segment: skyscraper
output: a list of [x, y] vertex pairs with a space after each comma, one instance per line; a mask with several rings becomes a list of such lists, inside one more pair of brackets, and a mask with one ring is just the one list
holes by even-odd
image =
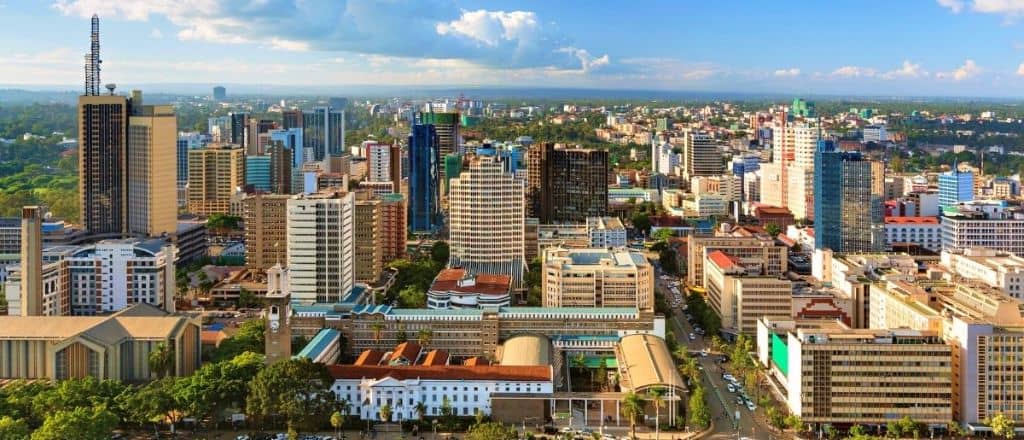
[[225, 87], [221, 86], [214, 86], [213, 89], [213, 99], [217, 101], [222, 101], [226, 100], [226, 91]]
[[[245, 112], [233, 112], [228, 115], [230, 122], [230, 143], [240, 145], [240, 146], [245, 144], [245, 133], [249, 120], [249, 114]], [[222, 142], [227, 142], [227, 140], [222, 140]]]
[[146, 236], [156, 236], [175, 233], [177, 229], [177, 170], [167, 165], [177, 162], [177, 119], [172, 105], [143, 105], [142, 92], [135, 90], [132, 94], [129, 117], [127, 151], [127, 179], [128, 233]]
[[269, 120], [262, 120], [250, 119], [245, 127], [244, 146], [247, 155], [263, 155], [266, 151], [266, 145], [270, 140], [268, 133], [271, 129], [276, 129], [276, 123]]
[[251, 269], [264, 270], [278, 263], [286, 264], [287, 214], [287, 204], [291, 196], [276, 194], [261, 194], [257, 193], [246, 197], [243, 201], [243, 217], [245, 224], [246, 267]]
[[956, 206], [960, 202], [972, 201], [974, 198], [974, 177], [972, 171], [960, 172], [955, 162], [953, 167], [949, 172], [943, 173], [938, 176], [939, 191], [939, 207], [940, 211], [950, 207]]
[[271, 155], [245, 155], [245, 187], [251, 187], [252, 191], [267, 192], [271, 191]]
[[216, 213], [229, 213], [231, 199], [237, 188], [243, 187], [245, 180], [245, 157], [242, 149], [236, 145], [228, 144], [212, 145], [206, 149], [190, 150], [189, 155], [189, 179], [187, 195], [187, 210], [194, 214], [206, 216]]
[[286, 110], [282, 111], [282, 116], [283, 128], [286, 130], [296, 128], [302, 129], [303, 111], [296, 109]]
[[[434, 125], [438, 139], [437, 147], [439, 152], [439, 158], [443, 158], [452, 153], [462, 153], [459, 150], [459, 140], [460, 136], [459, 131], [460, 123], [459, 113], [455, 112], [425, 112], [420, 115], [422, 123]], [[440, 179], [445, 176], [445, 168], [443, 163], [439, 165], [438, 184], [440, 188]]]
[[44, 316], [44, 290], [42, 272], [43, 261], [42, 256], [42, 218], [39, 206], [26, 206], [22, 208], [21, 231], [20, 280], [20, 316]]
[[885, 249], [884, 228], [883, 193], [875, 181], [884, 181], [884, 169], [881, 163], [864, 158], [859, 152], [837, 151], [833, 141], [819, 141], [815, 158], [814, 215], [815, 237], [815, 247], [819, 249], [827, 248], [839, 253], [866, 252], [880, 252]]
[[408, 141], [409, 151], [409, 212], [408, 217], [409, 227], [412, 232], [423, 233], [433, 232], [437, 230], [440, 213], [438, 179], [440, 156], [437, 145], [438, 137], [434, 126], [418, 121], [414, 121]]
[[608, 204], [608, 151], [573, 148], [555, 148], [554, 144], [547, 143], [533, 146], [527, 153], [528, 181], [528, 193], [530, 216], [539, 218], [541, 223], [570, 222], [583, 222], [588, 217], [607, 215]]
[[304, 148], [309, 150], [311, 154], [311, 160], [318, 161], [326, 160], [326, 157], [340, 157], [344, 151], [344, 139], [345, 131], [343, 110], [337, 110], [330, 107], [318, 107], [312, 110], [303, 113], [301, 123], [302, 123]]
[[339, 303], [350, 294], [353, 288], [354, 266], [354, 193], [318, 193], [296, 196], [289, 200], [287, 206], [287, 254], [292, 300], [301, 303]]
[[722, 156], [721, 152], [711, 136], [703, 132], [687, 130], [684, 134], [683, 153], [683, 178], [687, 180], [697, 176], [714, 176], [721, 175], [723, 170]]
[[392, 171], [392, 161], [399, 159], [392, 157], [392, 149], [390, 145], [371, 142], [366, 145], [367, 169], [367, 173], [366, 180], [373, 182], [388, 182], [393, 180]]
[[450, 248], [449, 267], [461, 267], [472, 273], [488, 273], [512, 276], [514, 286], [520, 286], [525, 268], [525, 185], [523, 181], [504, 171], [502, 162], [495, 156], [476, 156], [470, 160], [468, 167], [456, 178], [451, 180], [451, 191], [449, 195], [449, 244]]
[[354, 222], [354, 257], [353, 265], [354, 279], [359, 282], [372, 283], [377, 282], [384, 269], [383, 254], [383, 202], [376, 198], [372, 192], [364, 190], [355, 193]]
[[268, 154], [270, 158], [270, 191], [277, 194], [292, 194], [293, 192], [293, 150], [285, 145], [281, 142], [272, 142], [268, 149]]

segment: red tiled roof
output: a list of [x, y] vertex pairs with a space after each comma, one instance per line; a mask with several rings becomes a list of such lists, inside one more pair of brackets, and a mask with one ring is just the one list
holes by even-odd
[[550, 381], [552, 372], [550, 366], [508, 366], [496, 365], [474, 366], [424, 366], [420, 365], [400, 366], [366, 366], [344, 365], [328, 365], [327, 367], [334, 379], [360, 379], [367, 378], [382, 379], [386, 377], [402, 380], [418, 378], [422, 379], [445, 380], [497, 380], [520, 381]]
[[463, 363], [464, 366], [483, 366], [490, 365], [490, 361], [487, 358], [476, 356], [466, 359]]
[[415, 362], [422, 349], [420, 345], [414, 342], [407, 341], [396, 346], [391, 355], [388, 361], [390, 362], [400, 358], [405, 358], [409, 363]]
[[918, 216], [890, 216], [885, 218], [885, 223], [890, 224], [938, 224], [938, 217]]
[[708, 254], [708, 258], [714, 263], [721, 269], [727, 269], [740, 266], [740, 263], [738, 259], [723, 252], [719, 250], [716, 250]]
[[448, 361], [449, 356], [447, 352], [443, 350], [432, 350], [427, 353], [421, 365], [425, 366], [446, 365]]
[[475, 281], [474, 285], [459, 286], [459, 281], [466, 277], [466, 270], [461, 268], [443, 269], [435, 278], [429, 290], [439, 292], [471, 293], [485, 295], [507, 295], [511, 288], [512, 280], [510, 276], [506, 275], [483, 273], [475, 275]]
[[756, 207], [754, 211], [755, 216], [769, 215], [773, 215], [777, 216], [782, 215], [792, 215], [791, 211], [787, 208], [767, 205], [762, 205]]
[[353, 365], [361, 366], [366, 365], [378, 365], [383, 357], [384, 353], [374, 350], [364, 350], [359, 356]]

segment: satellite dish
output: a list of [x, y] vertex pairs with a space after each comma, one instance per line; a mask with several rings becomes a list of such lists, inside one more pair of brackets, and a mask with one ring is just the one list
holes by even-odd
[[116, 84], [112, 83], [109, 83], [105, 85], [105, 87], [108, 91], [110, 95], [113, 95], [116, 88]]

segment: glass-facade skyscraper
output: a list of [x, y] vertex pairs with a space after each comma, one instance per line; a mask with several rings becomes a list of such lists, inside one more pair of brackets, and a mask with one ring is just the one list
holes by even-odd
[[885, 250], [884, 231], [883, 192], [877, 182], [884, 182], [884, 169], [882, 163], [866, 159], [858, 152], [838, 151], [833, 141], [819, 141], [815, 155], [814, 206], [815, 248], [820, 249], [827, 248], [839, 253], [862, 252], [879, 252]]
[[433, 124], [425, 124], [417, 120], [413, 122], [408, 140], [409, 162], [408, 166], [409, 174], [409, 188], [408, 221], [409, 229], [413, 232], [427, 233], [436, 231], [439, 227], [440, 207], [439, 186], [439, 166], [441, 158], [438, 143], [438, 134]]
[[940, 211], [955, 206], [959, 203], [973, 200], [974, 192], [974, 177], [972, 172], [962, 172], [958, 170], [955, 162], [952, 170], [946, 173], [943, 173], [938, 176], [939, 192], [939, 207]]
[[302, 116], [302, 136], [303, 146], [312, 161], [323, 161], [325, 156], [340, 157], [344, 151], [344, 139], [345, 135], [344, 110], [336, 110], [331, 107], [319, 107], [309, 111], [304, 112]]

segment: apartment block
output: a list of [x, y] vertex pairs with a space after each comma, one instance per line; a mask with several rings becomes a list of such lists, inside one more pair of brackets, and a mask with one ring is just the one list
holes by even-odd
[[775, 244], [774, 238], [765, 236], [761, 237], [711, 236], [691, 236], [688, 246], [687, 265], [687, 284], [694, 286], [702, 287], [704, 282], [704, 269], [705, 259], [708, 254], [716, 250], [721, 250], [731, 256], [740, 259], [745, 266], [756, 262], [764, 267], [762, 273], [768, 276], [776, 276], [786, 273], [788, 266], [788, 249], [784, 246]]
[[229, 213], [231, 209], [231, 201], [237, 190], [245, 185], [245, 157], [242, 149], [234, 145], [212, 145], [205, 149], [189, 150], [189, 180], [187, 194], [189, 212], [203, 216], [207, 216], [218, 213]]
[[790, 317], [792, 313], [793, 282], [782, 276], [766, 276], [764, 266], [756, 262], [751, 265], [745, 265], [743, 260], [720, 250], [714, 250], [706, 255], [704, 265], [704, 281], [708, 302], [720, 317], [723, 331], [737, 334], [741, 333], [752, 335], [756, 333], [757, 320], [764, 316], [779, 317]]
[[247, 196], [243, 201], [243, 218], [245, 225], [246, 265], [248, 269], [265, 270], [278, 263], [284, 264], [286, 260], [287, 230], [287, 205], [290, 195], [267, 194], [258, 193]]
[[291, 300], [301, 303], [338, 303], [353, 293], [354, 275], [354, 193], [317, 193], [293, 197], [287, 201], [287, 263], [290, 278]]
[[654, 271], [642, 253], [622, 248], [609, 250], [604, 248], [572, 249], [552, 247], [545, 250], [542, 270], [543, 302], [546, 307], [633, 307], [645, 311], [652, 311], [654, 306]]
[[354, 234], [354, 263], [353, 272], [355, 281], [371, 284], [379, 280], [384, 268], [383, 255], [383, 210], [381, 201], [373, 197], [372, 193], [356, 193], [353, 224]]

